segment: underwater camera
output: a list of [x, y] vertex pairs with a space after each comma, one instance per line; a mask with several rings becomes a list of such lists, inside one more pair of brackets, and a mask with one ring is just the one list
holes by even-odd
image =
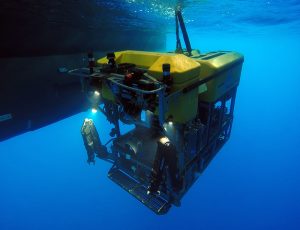
[[[83, 124], [81, 132], [87, 152], [89, 163], [95, 163], [95, 156], [113, 164], [108, 173], [109, 178], [157, 214], [166, 214], [172, 205], [180, 206], [181, 199], [205, 169], [216, 154], [229, 139], [233, 121], [233, 116], [236, 93], [240, 78], [244, 57], [236, 52], [225, 51], [211, 52], [203, 54], [191, 48], [180, 11], [176, 11], [177, 24], [177, 44], [175, 52], [167, 53], [132, 51], [113, 52], [95, 62], [90, 52], [89, 55], [90, 64], [87, 68], [70, 70], [69, 74], [83, 77], [87, 94], [93, 97], [95, 93], [101, 99], [93, 100], [92, 105], [106, 116], [107, 120], [115, 126], [110, 133], [112, 138], [109, 143], [103, 144], [99, 136], [94, 123], [91, 119], [86, 119]], [[124, 134], [120, 132], [120, 123], [135, 125], [132, 130]], [[186, 51], [181, 48], [178, 31], [180, 25], [186, 45]]]

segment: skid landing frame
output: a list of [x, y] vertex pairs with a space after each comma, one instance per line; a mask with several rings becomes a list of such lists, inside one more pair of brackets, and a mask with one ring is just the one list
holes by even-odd
[[[230, 136], [233, 122], [233, 116], [237, 87], [235, 87], [226, 94], [214, 102], [199, 102], [198, 111], [198, 118], [204, 123], [201, 123], [204, 128], [201, 132], [197, 132], [195, 144], [189, 143], [193, 149], [197, 149], [197, 153], [192, 157], [187, 157], [191, 154], [189, 152], [185, 152], [185, 162], [184, 166], [180, 172], [181, 177], [184, 177], [185, 184], [183, 189], [179, 194], [174, 195], [167, 186], [163, 188], [161, 194], [147, 194], [147, 187], [149, 183], [145, 177], [141, 177], [126, 168], [120, 160], [116, 160], [109, 172], [108, 177], [126, 191], [154, 212], [160, 215], [168, 212], [172, 205], [180, 206], [180, 200], [209, 164], [210, 162], [222, 147], [228, 140]], [[145, 169], [147, 175], [149, 175], [150, 171]], [[163, 182], [164, 186], [168, 183], [167, 182]]]

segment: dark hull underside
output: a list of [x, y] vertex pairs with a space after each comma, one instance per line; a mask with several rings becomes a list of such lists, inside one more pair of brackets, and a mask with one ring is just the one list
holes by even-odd
[[[154, 50], [165, 49], [165, 37], [163, 32], [155, 32], [145, 26], [131, 26], [124, 23], [132, 18], [126, 10], [105, 7], [105, 1], [43, 1], [35, 0], [19, 1], [13, 0], [1, 2], [0, 13], [1, 34], [0, 41], [0, 141], [27, 131], [39, 128], [80, 112], [86, 110], [88, 106], [81, 88], [81, 80], [57, 72], [59, 67], [72, 68], [87, 65], [83, 61], [86, 57], [87, 51], [92, 50], [104, 54], [105, 52], [125, 49], [148, 50]], [[115, 18], [119, 13], [119, 19]]]

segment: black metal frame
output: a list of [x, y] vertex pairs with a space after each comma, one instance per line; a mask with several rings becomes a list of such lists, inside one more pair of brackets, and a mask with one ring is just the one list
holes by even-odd
[[[130, 158], [127, 162], [124, 154], [135, 155], [120, 146], [119, 141], [125, 136], [117, 135], [113, 142], [113, 155], [116, 157], [114, 163], [108, 175], [110, 179], [115, 182], [149, 208], [158, 214], [165, 214], [173, 204], [179, 207], [181, 199], [198, 177], [197, 175], [203, 172], [213, 158], [230, 137], [233, 120], [233, 116], [237, 85], [224, 95], [214, 102], [209, 102], [199, 101], [198, 108], [198, 117], [194, 120], [200, 121], [201, 127], [196, 133], [196, 141], [192, 143], [183, 143], [191, 146], [188, 150], [179, 154], [186, 155], [184, 165], [179, 173], [180, 176], [185, 182], [180, 192], [175, 192], [170, 184], [170, 179], [168, 175], [167, 169], [162, 171], [162, 181], [160, 185], [160, 194], [147, 194], [147, 190], [151, 179], [151, 165], [145, 165], [137, 159]], [[139, 170], [135, 173], [130, 170], [130, 165], [139, 165]], [[193, 157], [189, 158], [192, 155], [191, 152], [197, 150]], [[119, 123], [114, 118], [111, 123]], [[188, 140], [192, 136], [182, 137]], [[114, 108], [116, 113], [119, 110]], [[117, 119], [117, 114], [113, 115]], [[133, 135], [129, 133], [124, 135]], [[195, 135], [194, 133], [187, 135]]]
[[[200, 172], [203, 172], [204, 170], [215, 155], [219, 150], [226, 142], [229, 139], [233, 122], [233, 117], [235, 101], [236, 96], [237, 86], [233, 88], [215, 102], [208, 103], [199, 101], [199, 109], [201, 110], [205, 109], [208, 111], [206, 133], [206, 146], [203, 151], [200, 152], [199, 166]], [[211, 121], [217, 111], [218, 114], [220, 111], [220, 118], [216, 121]], [[225, 105], [230, 100], [230, 104], [229, 108]], [[220, 108], [215, 106], [220, 102]], [[215, 126], [215, 122], [217, 122], [217, 126]]]

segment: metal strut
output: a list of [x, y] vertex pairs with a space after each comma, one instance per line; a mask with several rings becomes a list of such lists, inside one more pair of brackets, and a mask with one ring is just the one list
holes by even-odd
[[177, 15], [177, 11], [175, 11], [175, 15], [176, 29], [176, 53], [183, 53], [182, 47], [179, 34], [179, 28]]
[[176, 10], [175, 12], [176, 28], [176, 52], [181, 52], [182, 54], [182, 48], [179, 35], [179, 26], [180, 26], [186, 47], [187, 53], [188, 51], [189, 56], [191, 56], [192, 49], [191, 46], [187, 31], [185, 26], [181, 11], [180, 10]]

